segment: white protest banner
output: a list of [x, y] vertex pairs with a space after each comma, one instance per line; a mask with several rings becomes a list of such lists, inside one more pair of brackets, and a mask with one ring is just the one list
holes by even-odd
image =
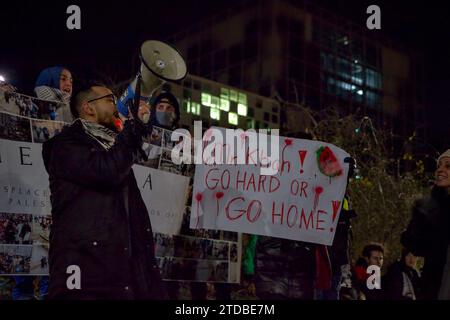
[[25, 213], [37, 215], [45, 215], [51, 212], [49, 185], [48, 176], [45, 170], [42, 158], [42, 145], [28, 142], [20, 142], [0, 139], [0, 181], [1, 185], [0, 208], [0, 212], [13, 213]]
[[[0, 211], [7, 213], [27, 213], [35, 215], [46, 215], [51, 213], [49, 182], [42, 158], [42, 144], [21, 142], [0, 139], [0, 178], [1, 184]], [[166, 234], [175, 234], [181, 225], [184, 209], [184, 204], [189, 181], [188, 177], [152, 169], [134, 164], [133, 168], [140, 190], [149, 213], [162, 213], [150, 215], [153, 231]]]
[[168, 235], [178, 234], [181, 228], [186, 199], [189, 183], [189, 177], [175, 174], [138, 165], [134, 165], [133, 169], [142, 197], [150, 215], [153, 231]]
[[[344, 160], [350, 155], [334, 145], [325, 142], [279, 137], [279, 159], [272, 163], [279, 172], [274, 175], [260, 175], [260, 164], [252, 164], [238, 165], [232, 164], [212, 165], [200, 164], [196, 165], [190, 224], [191, 228], [202, 228], [224, 230], [276, 237], [328, 245], [332, 244], [347, 183], [348, 165]], [[258, 150], [247, 149], [247, 159], [258, 155]], [[223, 145], [224, 150], [230, 147], [227, 140]]]
[[[150, 216], [155, 240], [155, 254], [164, 279], [177, 280], [240, 283], [241, 237], [237, 233], [207, 230], [193, 236], [188, 227], [190, 209], [186, 207], [190, 178], [193, 174], [194, 166], [176, 165], [171, 162], [170, 154], [174, 144], [170, 139], [171, 131], [154, 127], [152, 135], [144, 146], [144, 150], [149, 156], [149, 160], [133, 166], [135, 177]], [[0, 111], [0, 256], [0, 275], [48, 275], [48, 255], [50, 226], [52, 221], [48, 177], [42, 159], [42, 143], [60, 132], [66, 123], [26, 117]], [[10, 105], [19, 102], [22, 95], [17, 94], [9, 100]], [[0, 107], [3, 102], [0, 95]]]

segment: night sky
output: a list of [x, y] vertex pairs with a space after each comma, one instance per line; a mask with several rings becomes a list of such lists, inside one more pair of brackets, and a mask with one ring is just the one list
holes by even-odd
[[[117, 81], [129, 78], [136, 72], [138, 47], [146, 39], [156, 39], [163, 40], [170, 35], [212, 14], [239, 2], [235, 0], [153, 1], [32, 1], [14, 0], [0, 3], [0, 74], [4, 75], [22, 92], [31, 94], [34, 82], [40, 70], [51, 65], [64, 65], [73, 71], [75, 77], [95, 77], [107, 74]], [[315, 2], [364, 26], [367, 17], [366, 8], [371, 4], [380, 5], [382, 13], [382, 33], [406, 46], [414, 48], [422, 52], [425, 58], [425, 79], [427, 107], [431, 116], [428, 124], [433, 130], [430, 141], [441, 150], [450, 147], [450, 109], [447, 94], [450, 90], [450, 8], [445, 6], [444, 1], [382, 1], [348, 0], [320, 0]], [[66, 9], [71, 3], [81, 6], [82, 20], [82, 31], [71, 31], [66, 28]]]

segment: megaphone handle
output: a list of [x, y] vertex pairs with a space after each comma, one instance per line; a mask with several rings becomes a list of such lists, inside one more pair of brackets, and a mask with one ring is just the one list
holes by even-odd
[[[141, 121], [138, 116], [138, 112], [140, 103], [141, 93], [140, 95], [141, 90], [141, 86], [142, 78], [140, 71], [137, 76], [137, 79], [136, 83], [134, 100], [130, 111], [132, 114], [135, 121]], [[138, 151], [144, 161], [148, 161], [148, 159], [147, 155], [143, 149], [138, 147]]]
[[138, 114], [139, 107], [141, 95], [141, 87], [142, 77], [140, 73], [140, 71], [137, 76], [135, 91], [134, 98], [131, 110], [130, 110], [133, 116], [133, 118], [139, 121]]

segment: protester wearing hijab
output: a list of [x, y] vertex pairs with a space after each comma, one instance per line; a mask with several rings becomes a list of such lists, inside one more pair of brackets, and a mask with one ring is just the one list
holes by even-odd
[[69, 70], [59, 66], [52, 67], [42, 70], [37, 79], [34, 90], [36, 95], [39, 99], [59, 102], [57, 109], [50, 114], [52, 120], [55, 120], [68, 122], [72, 122], [72, 116], [70, 110], [70, 100], [72, 93], [72, 76]]

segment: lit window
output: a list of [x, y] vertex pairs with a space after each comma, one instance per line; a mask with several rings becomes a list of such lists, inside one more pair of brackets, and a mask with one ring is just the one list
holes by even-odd
[[238, 124], [238, 115], [235, 113], [230, 112], [229, 114], [228, 112], [228, 120], [229, 124], [236, 125]]
[[201, 101], [202, 105], [207, 106], [209, 107], [211, 104], [211, 95], [206, 93], [203, 93], [202, 91], [201, 97]]
[[225, 99], [221, 98], [220, 101], [220, 109], [224, 111], [229, 112], [230, 108], [230, 101], [227, 99]]
[[213, 108], [219, 108], [219, 98], [216, 96], [212, 96], [211, 98], [211, 102], [210, 106]]
[[220, 109], [215, 108], [211, 108], [210, 113], [210, 115], [211, 119], [218, 120], [220, 120]]
[[238, 103], [243, 105], [247, 105], [247, 95], [242, 93], [239, 93], [238, 98]]
[[187, 112], [188, 113], [190, 112], [191, 108], [191, 104], [190, 100], [183, 100], [183, 110]]
[[233, 90], [230, 90], [230, 100], [236, 102], [238, 101], [238, 95], [237, 91]]
[[255, 129], [255, 120], [253, 119], [247, 119], [247, 129]]
[[221, 92], [220, 96], [221, 98], [229, 100], [229, 89], [225, 88], [221, 88]]
[[195, 102], [192, 102], [191, 105], [191, 112], [196, 115], [200, 115], [200, 104]]
[[243, 116], [247, 116], [247, 106], [239, 103], [237, 107], [237, 111], [239, 115]]

